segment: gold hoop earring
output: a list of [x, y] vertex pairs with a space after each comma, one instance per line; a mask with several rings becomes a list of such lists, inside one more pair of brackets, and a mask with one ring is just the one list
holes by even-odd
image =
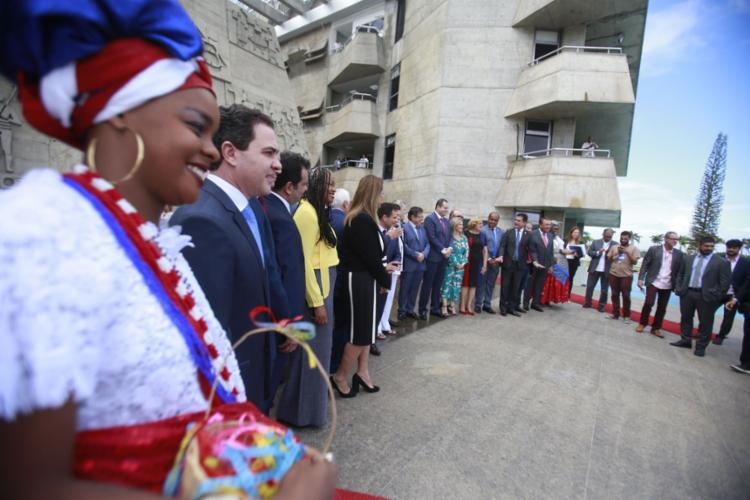
[[[135, 137], [137, 150], [136, 155], [136, 160], [128, 173], [123, 177], [115, 181], [109, 181], [113, 184], [117, 184], [131, 179], [137, 172], [141, 166], [145, 156], [145, 146], [141, 135], [135, 131], [129, 128], [127, 128]], [[97, 169], [95, 164], [96, 146], [97, 139], [93, 138], [87, 147], [86, 156], [86, 161], [90, 170], [97, 173]]]

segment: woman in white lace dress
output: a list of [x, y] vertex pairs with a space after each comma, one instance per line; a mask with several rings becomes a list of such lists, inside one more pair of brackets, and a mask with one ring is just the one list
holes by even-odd
[[[200, 58], [200, 35], [177, 2], [97, 2], [97, 8], [58, 4], [28, 0], [6, 8], [0, 29], [3, 39], [0, 69], [5, 77], [18, 79], [22, 104], [28, 121], [42, 132], [87, 151], [87, 166], [79, 165], [66, 177], [51, 169], [32, 170], [15, 189], [0, 194], [0, 263], [0, 440], [3, 456], [0, 483], [7, 498], [139, 497], [145, 493], [101, 483], [114, 483], [158, 492], [175, 455], [187, 415], [207, 409], [206, 389], [218, 378], [218, 402], [244, 402], [244, 389], [230, 345], [180, 251], [190, 241], [176, 230], [156, 227], [163, 207], [195, 201], [207, 169], [219, 157], [211, 139], [220, 119], [207, 68]], [[281, 484], [280, 495], [331, 496], [336, 469], [326, 462], [298, 461]], [[125, 37], [129, 28], [141, 38], [105, 39], [110, 32]]]

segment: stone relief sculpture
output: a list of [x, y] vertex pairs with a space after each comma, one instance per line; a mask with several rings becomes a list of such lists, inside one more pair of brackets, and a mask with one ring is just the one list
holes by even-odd
[[284, 68], [279, 45], [271, 26], [267, 23], [251, 15], [238, 6], [227, 4], [228, 26], [228, 38], [231, 43], [283, 69]]

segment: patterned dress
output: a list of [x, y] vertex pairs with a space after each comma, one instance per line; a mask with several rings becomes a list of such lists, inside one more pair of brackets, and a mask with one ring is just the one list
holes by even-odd
[[468, 260], [468, 241], [465, 235], [461, 235], [459, 239], [452, 239], [451, 244], [452, 252], [450, 257], [449, 257], [441, 289], [441, 298], [449, 302], [459, 302], [461, 287], [463, 281], [464, 267]]

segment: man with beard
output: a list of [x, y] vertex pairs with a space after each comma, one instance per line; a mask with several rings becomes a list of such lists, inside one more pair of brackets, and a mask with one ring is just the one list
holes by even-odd
[[[736, 290], [732, 283], [724, 302], [723, 320], [717, 336], [712, 343], [717, 345], [721, 345], [726, 337], [730, 332], [732, 328], [734, 319], [737, 311]], [[744, 275], [744, 268], [750, 266], [750, 260], [740, 257], [739, 253], [743, 243], [737, 239], [732, 239], [726, 242], [726, 258], [730, 264], [732, 272], [733, 282], [735, 274]]]

